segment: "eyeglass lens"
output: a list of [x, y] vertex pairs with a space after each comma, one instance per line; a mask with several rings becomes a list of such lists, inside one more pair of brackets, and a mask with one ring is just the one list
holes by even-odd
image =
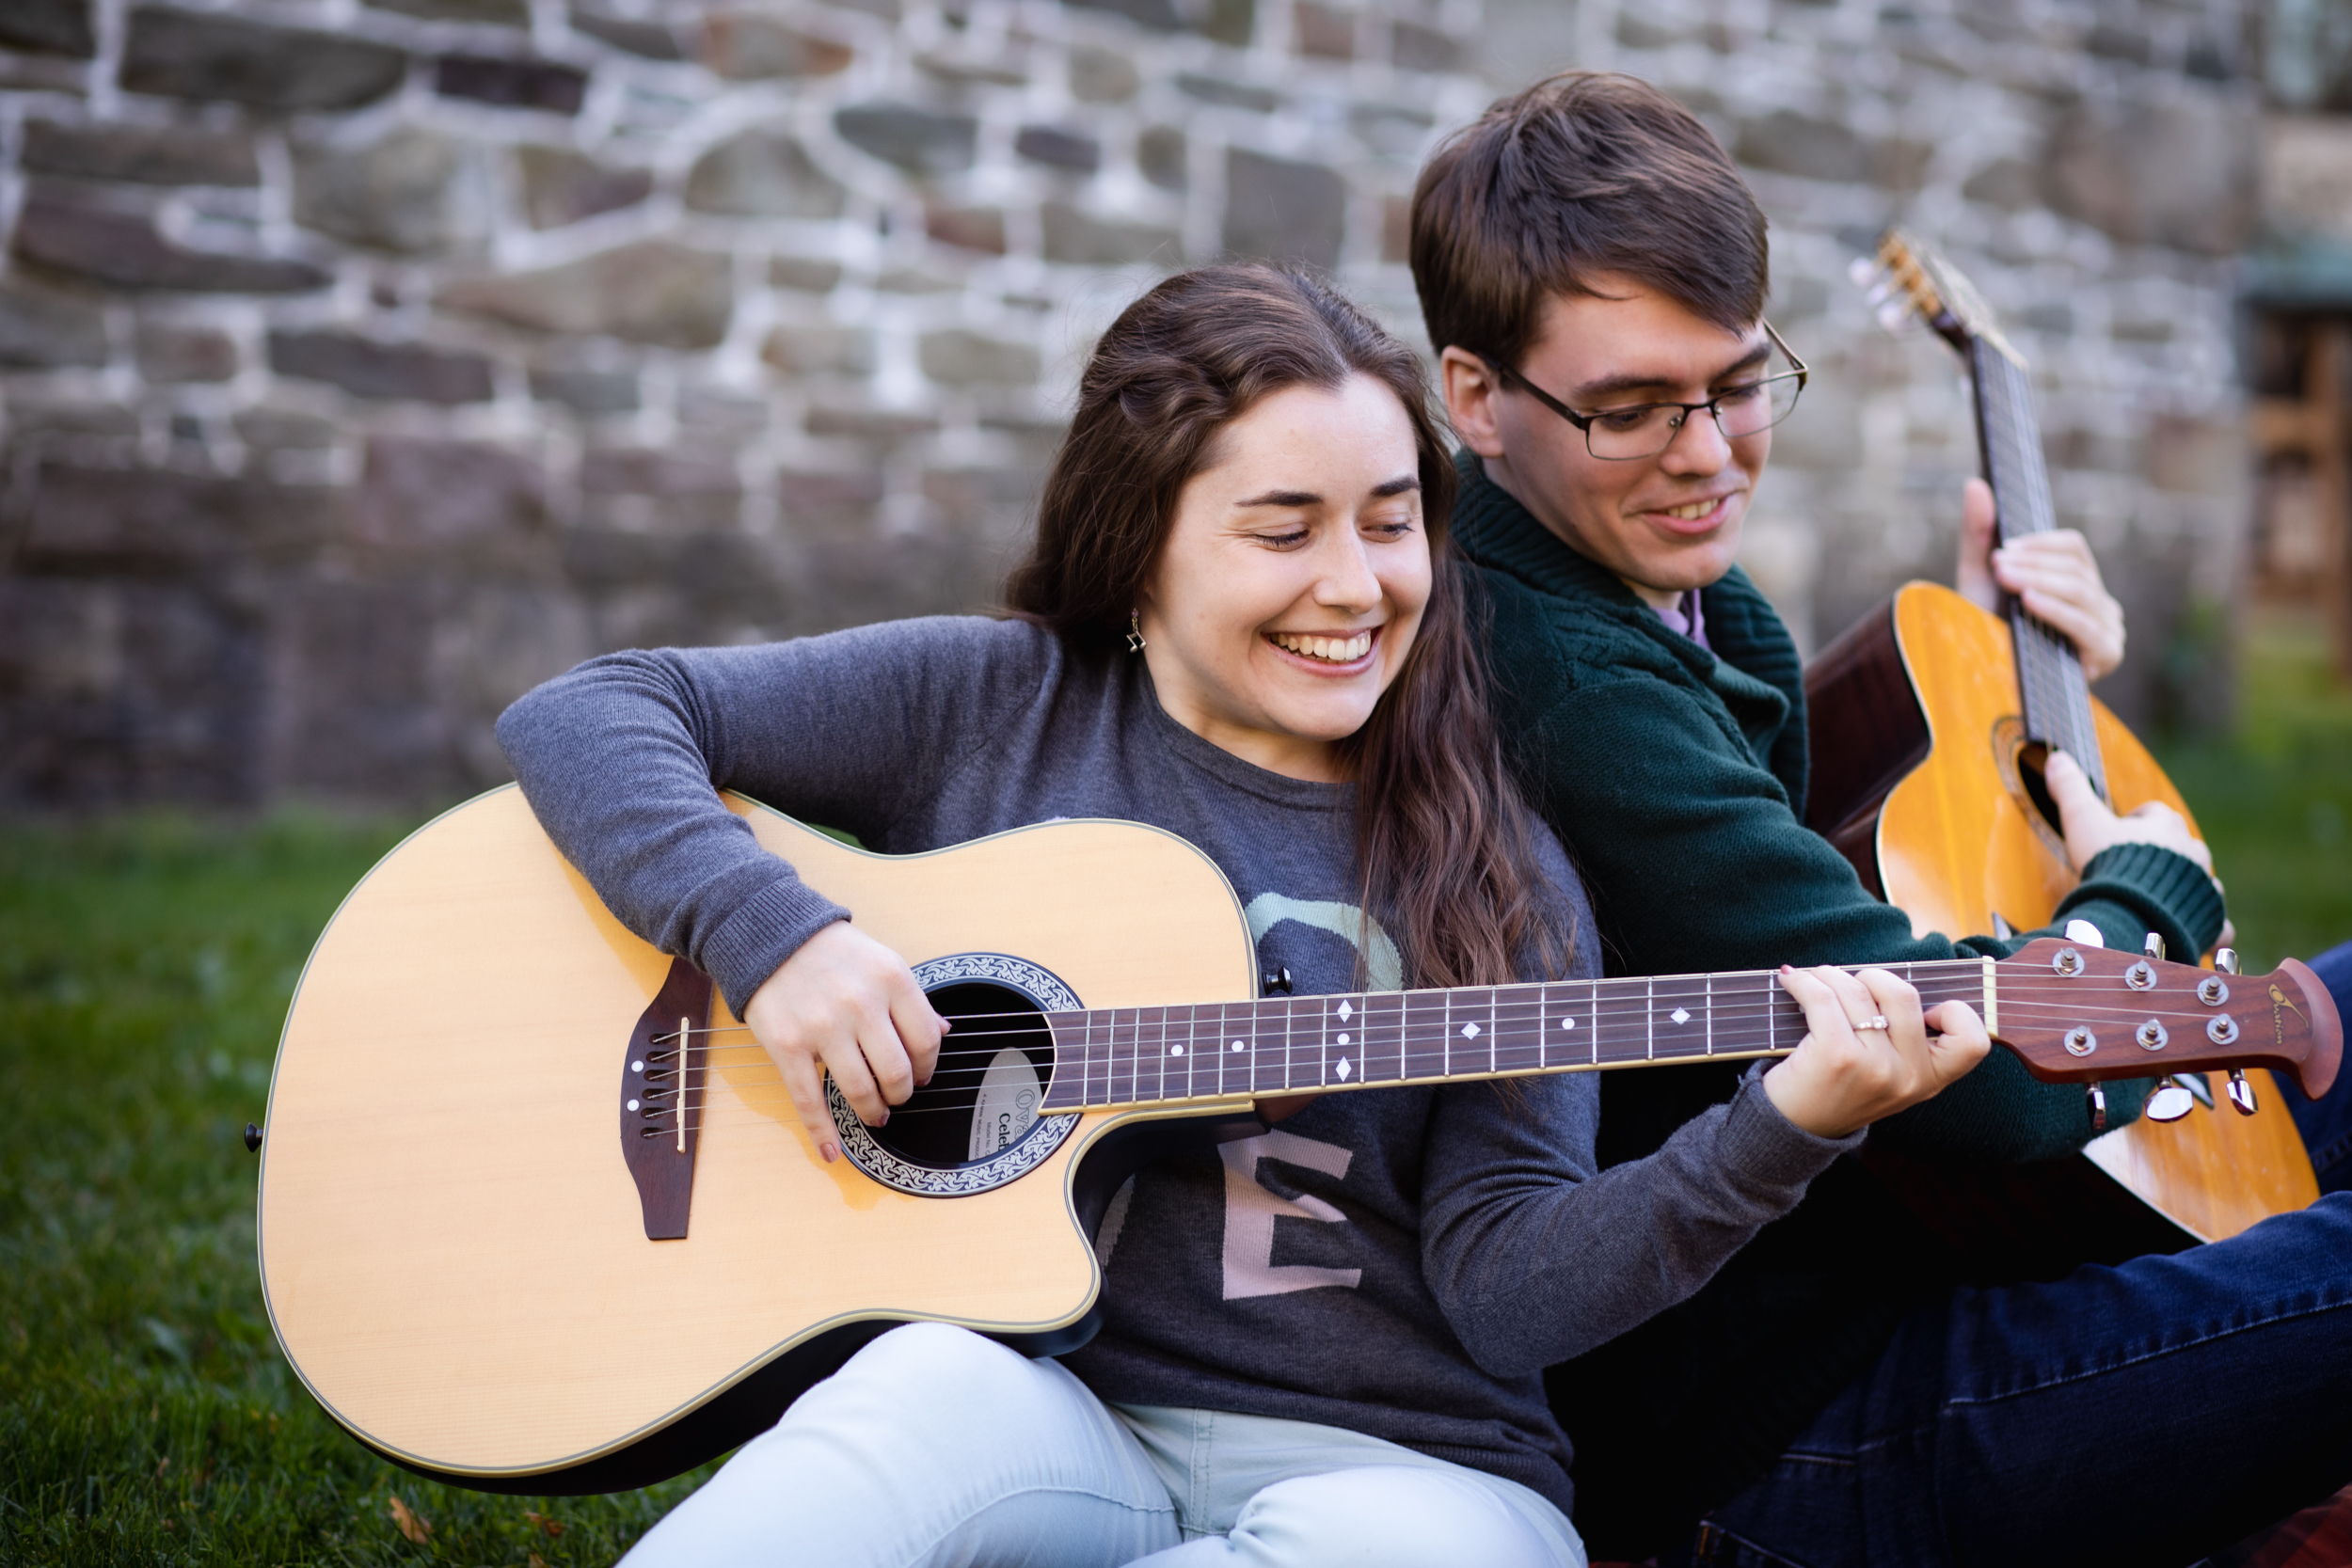
[[[1589, 450], [1595, 457], [1618, 460], [1652, 456], [1671, 444], [1685, 420], [1686, 409], [1673, 404], [1651, 404], [1613, 412], [1605, 410], [1593, 413], [1586, 432]], [[1724, 394], [1713, 403], [1714, 418], [1727, 440], [1756, 435], [1786, 419], [1794, 408], [1801, 388], [1799, 376], [1786, 373]]]

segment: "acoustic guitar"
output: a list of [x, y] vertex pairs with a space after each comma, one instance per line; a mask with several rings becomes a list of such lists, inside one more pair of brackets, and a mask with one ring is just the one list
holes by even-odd
[[[2002, 621], [1941, 586], [1914, 582], [1820, 652], [1805, 672], [1814, 774], [1806, 818], [1848, 857], [1868, 888], [1911, 915], [1915, 932], [2006, 934], [2044, 926], [2076, 880], [2041, 770], [2050, 748], [2074, 755], [2116, 811], [2161, 800], [2195, 824], [2186, 805], [2143, 745], [2092, 696], [2072, 642], [2012, 602]], [[2048, 1212], [2058, 1187], [2070, 1190], [2072, 1241], [2047, 1227], [2002, 1228], [2003, 1203], [1979, 1206], [1970, 1248], [2002, 1242], [2041, 1255], [2040, 1267], [2062, 1267], [2090, 1230], [2099, 1232], [2090, 1255], [2107, 1259], [2233, 1236], [2266, 1215], [2305, 1207], [2319, 1196], [2308, 1156], [2279, 1092], [2257, 1073], [2231, 1082], [2219, 1100], [2203, 1075], [2184, 1073], [2139, 1121], [2097, 1138], [2066, 1171], [1988, 1173], [1976, 1179]], [[1958, 269], [1897, 230], [1881, 245], [1876, 299], [1889, 327], [1914, 313], [1962, 356], [1969, 373], [1984, 473], [1994, 493], [2001, 539], [2051, 530], [2056, 521], [2026, 363]], [[1969, 1205], [1944, 1201], [1934, 1207], [1949, 1221]]]
[[[259, 1259], [270, 1319], [291, 1366], [331, 1416], [368, 1447], [424, 1475], [487, 1491], [582, 1492], [645, 1485], [743, 1442], [877, 1333], [910, 1320], [954, 1322], [1043, 1354], [1084, 1342], [1101, 1280], [1090, 1238], [1120, 1182], [1184, 1140], [1256, 1135], [1258, 1098], [1787, 1053], [1805, 1026], [1769, 972], [1345, 995], [1258, 997], [1252, 940], [1233, 890], [1207, 857], [1171, 834], [1123, 821], [1051, 822], [920, 856], [874, 856], [732, 796], [756, 836], [906, 958], [953, 1029], [931, 1082], [876, 1130], [831, 1101], [846, 1161], [820, 1160], [767, 1058], [697, 972], [623, 929], [509, 787], [446, 813], [397, 847], [346, 899], [320, 939], [295, 991], [275, 1066], [259, 1188]], [[1965, 999], [2038, 1075], [2073, 1082], [2132, 1069], [2270, 1064], [2319, 1093], [2338, 1069], [2342, 1027], [2325, 989], [2298, 963], [2247, 980], [2043, 939], [2009, 959], [1914, 964], [1907, 973], [1929, 1001]]]

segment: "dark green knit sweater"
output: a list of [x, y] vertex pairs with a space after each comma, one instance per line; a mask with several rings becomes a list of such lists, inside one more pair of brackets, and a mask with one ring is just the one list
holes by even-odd
[[[1808, 758], [1800, 658], [1777, 614], [1737, 567], [1701, 595], [1709, 651], [1669, 628], [1615, 577], [1551, 534], [1466, 454], [1454, 536], [1474, 565], [1502, 725], [1531, 797], [1567, 844], [1588, 885], [1611, 974], [1651, 974], [2006, 955], [2011, 944], [1986, 938], [1914, 937], [1907, 915], [1871, 897], [1842, 856], [1802, 823]], [[1949, 1284], [1950, 1268], [1902, 1209], [1851, 1160], [1825, 1173], [1795, 1213], [1766, 1229], [1694, 1299], [1553, 1374], [1554, 1403], [1576, 1447], [1580, 1524], [1597, 1555], [1643, 1557], [1762, 1471], [1839, 1387], [1871, 1361], [1919, 1292]], [[1871, 1144], [1933, 1162], [2010, 1163], [2071, 1155], [2090, 1137], [2083, 1090], [2035, 1082], [2010, 1055], [2000, 1052], [1935, 1100], [1874, 1127]], [[2112, 946], [2135, 948], [2153, 929], [2174, 954], [2202, 952], [2219, 934], [2223, 906], [2209, 879], [2185, 856], [2130, 844], [2098, 855], [2056, 918], [2091, 920]], [[1599, 1151], [1604, 1164], [1645, 1156], [1704, 1107], [1729, 1097], [1740, 1069], [1715, 1064], [1606, 1075]], [[2114, 1115], [2137, 1116], [2144, 1086], [2115, 1084], [2108, 1094]]]

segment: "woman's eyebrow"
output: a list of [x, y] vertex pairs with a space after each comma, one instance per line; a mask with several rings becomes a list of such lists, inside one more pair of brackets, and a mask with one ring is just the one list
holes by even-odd
[[1323, 504], [1323, 497], [1311, 492], [1285, 490], [1275, 490], [1232, 503], [1238, 507], [1255, 507], [1265, 506], [1294, 508], [1314, 507]]
[[1417, 491], [1421, 488], [1418, 476], [1410, 474], [1392, 479], [1374, 488], [1371, 495], [1377, 499]]

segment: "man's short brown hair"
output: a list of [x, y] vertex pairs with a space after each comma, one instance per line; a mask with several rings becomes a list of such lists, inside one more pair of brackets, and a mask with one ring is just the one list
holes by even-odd
[[1766, 218], [1719, 142], [1687, 111], [1650, 84], [1623, 74], [1568, 71], [1495, 103], [1480, 119], [1447, 139], [1420, 175], [1411, 210], [1409, 259], [1433, 348], [1460, 347], [1502, 367], [1516, 369], [1540, 330], [1544, 300], [1555, 293], [1592, 293], [1596, 276], [1613, 274], [1636, 279], [1728, 331], [1744, 332], [1760, 318], [1769, 282]]

